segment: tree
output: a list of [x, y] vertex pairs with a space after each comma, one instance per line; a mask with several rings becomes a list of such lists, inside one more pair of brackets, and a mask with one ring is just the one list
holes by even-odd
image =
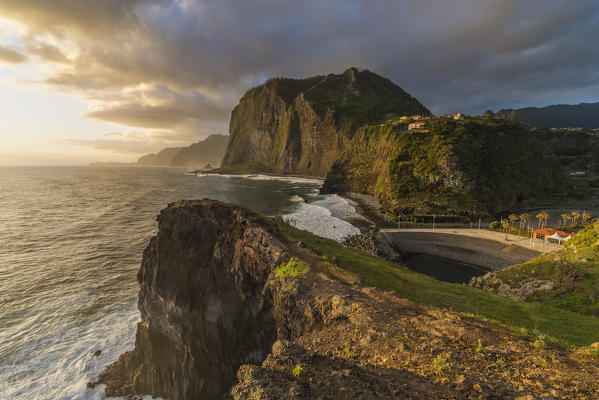
[[490, 110], [486, 110], [483, 114], [483, 118], [488, 119], [493, 119], [494, 117], [494, 113]]
[[526, 223], [530, 218], [530, 216], [528, 213], [524, 213], [519, 216], [520, 222], [520, 230], [524, 229], [524, 227]]
[[582, 214], [582, 218], [583, 224], [585, 224], [589, 221], [592, 220], [593, 216], [585, 211]]
[[510, 223], [510, 225], [514, 225], [517, 220], [518, 220], [518, 216], [515, 214], [510, 214], [508, 217], [508, 219]]
[[501, 223], [500, 221], [502, 228], [506, 229], [505, 230], [506, 236], [505, 240], [508, 240], [508, 229], [510, 225], [509, 221], [507, 219], [501, 218]]
[[537, 219], [539, 224], [539, 228], [544, 228], [546, 225], [546, 223], [549, 218], [549, 214], [545, 211], [540, 211], [536, 216]]
[[580, 212], [578, 211], [572, 211], [572, 213], [571, 213], [574, 224], [576, 224], [577, 219], [581, 216]]
[[572, 219], [571, 218], [569, 213], [564, 213], [560, 215], [563, 221], [564, 228], [566, 225], [568, 220]]
[[549, 219], [550, 215], [546, 211], [542, 211], [543, 219], [543, 227], [546, 228], [548, 219]]

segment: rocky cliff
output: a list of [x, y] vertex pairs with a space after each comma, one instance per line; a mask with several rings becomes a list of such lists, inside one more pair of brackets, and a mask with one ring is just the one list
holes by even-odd
[[209, 164], [214, 167], [219, 165], [223, 157], [228, 141], [228, 136], [218, 134], [214, 134], [207, 137], [203, 140], [185, 147], [180, 147], [166, 148], [155, 154], [148, 154], [141, 157], [137, 160], [137, 164], [148, 166], [196, 166], [203, 167]]
[[417, 306], [388, 292], [365, 286], [358, 275], [346, 273], [302, 245], [291, 242], [281, 225], [242, 209], [214, 200], [174, 202], [158, 216], [159, 232], [146, 248], [138, 276], [141, 321], [138, 325], [135, 348], [109, 367], [98, 381], [105, 384], [107, 395], [149, 394], [167, 399], [322, 399], [539, 398], [597, 398], [599, 391], [596, 376], [599, 371], [599, 360], [593, 358], [592, 351], [571, 353], [556, 347], [533, 346], [527, 338], [505, 328], [476, 318]]
[[584, 189], [579, 193], [558, 161], [525, 125], [509, 120], [488, 120], [468, 117], [463, 119], [435, 118], [425, 122], [421, 128], [408, 130], [407, 123], [396, 121], [361, 128], [354, 136], [349, 146], [331, 168], [323, 185], [322, 193], [341, 192], [369, 193], [379, 198], [385, 210], [394, 214], [453, 214], [480, 215], [555, 203], [572, 195], [584, 193]]
[[230, 125], [230, 140], [222, 164], [229, 172], [235, 165], [242, 169], [250, 163], [258, 168], [276, 173], [318, 176], [324, 176], [332, 164], [347, 146], [356, 129], [365, 124], [375, 123], [397, 115], [431, 114], [424, 106], [391, 81], [369, 71], [351, 68], [339, 75], [332, 74], [302, 79], [271, 79], [264, 84], [248, 91], [233, 110]]

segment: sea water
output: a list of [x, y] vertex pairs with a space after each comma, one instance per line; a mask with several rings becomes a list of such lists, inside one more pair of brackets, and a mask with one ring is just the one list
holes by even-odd
[[369, 223], [355, 213], [355, 203], [338, 196], [318, 196], [321, 180], [253, 175], [244, 177], [196, 176], [178, 168], [89, 166], [85, 167], [0, 167], [0, 399], [99, 399], [104, 397], [101, 389], [92, 391], [86, 388], [86, 383], [93, 380], [121, 354], [133, 348], [138, 319], [136, 275], [144, 248], [156, 230], [156, 214], [170, 202], [185, 199], [211, 198], [233, 203], [269, 215], [280, 215], [298, 227], [338, 240], [358, 232], [357, 225]]

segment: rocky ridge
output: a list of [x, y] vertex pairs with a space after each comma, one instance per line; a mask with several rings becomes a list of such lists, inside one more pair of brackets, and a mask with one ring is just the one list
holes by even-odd
[[348, 237], [343, 240], [342, 245], [358, 249], [374, 256], [378, 256], [393, 262], [401, 262], [401, 257], [380, 234], [378, 229], [373, 229], [358, 235], [353, 235]]
[[347, 147], [356, 129], [364, 124], [377, 123], [393, 115], [431, 114], [429, 110], [391, 81], [369, 71], [356, 68], [351, 68], [338, 75], [332, 74], [301, 79], [276, 78], [249, 90], [242, 98], [232, 113], [230, 125], [230, 140], [222, 164], [226, 171], [233, 171], [237, 168], [246, 172], [248, 164], [262, 172], [267, 171], [280, 174], [289, 174], [324, 177], [332, 164]]
[[[380, 290], [364, 286], [359, 277], [340, 271], [323, 256], [319, 256], [287, 239], [267, 220], [248, 211], [216, 201], [204, 200], [173, 203], [158, 216], [159, 232], [146, 249], [138, 277], [140, 283], [139, 306], [142, 319], [138, 326], [135, 349], [124, 355], [99, 378], [109, 395], [150, 394], [170, 399], [295, 399], [362, 399], [567, 398], [590, 399], [599, 397], [599, 360], [586, 352], [571, 353], [549, 345], [545, 348], [533, 346], [528, 339], [498, 325], [448, 312], [420, 307]], [[298, 274], [282, 268], [293, 257], [310, 266]]]

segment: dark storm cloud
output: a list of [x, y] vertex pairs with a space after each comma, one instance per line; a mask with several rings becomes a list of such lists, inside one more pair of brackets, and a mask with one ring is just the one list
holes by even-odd
[[[127, 125], [161, 129], [170, 127], [173, 137], [188, 135], [190, 126], [205, 118], [210, 124], [226, 124], [231, 109], [245, 90], [271, 76], [299, 77], [342, 71], [350, 66], [364, 67], [388, 77], [414, 95], [435, 112], [463, 111], [476, 114], [491, 108], [592, 100], [599, 89], [599, 7], [595, 0], [428, 0], [328, 0], [281, 1], [185, 0], [1, 0], [0, 13], [24, 23], [27, 30], [22, 39], [32, 55], [64, 65], [45, 80], [47, 84], [79, 94], [94, 104], [89, 116]], [[67, 59], [61, 45], [77, 49]], [[54, 37], [55, 45], [43, 42], [44, 35]]]

